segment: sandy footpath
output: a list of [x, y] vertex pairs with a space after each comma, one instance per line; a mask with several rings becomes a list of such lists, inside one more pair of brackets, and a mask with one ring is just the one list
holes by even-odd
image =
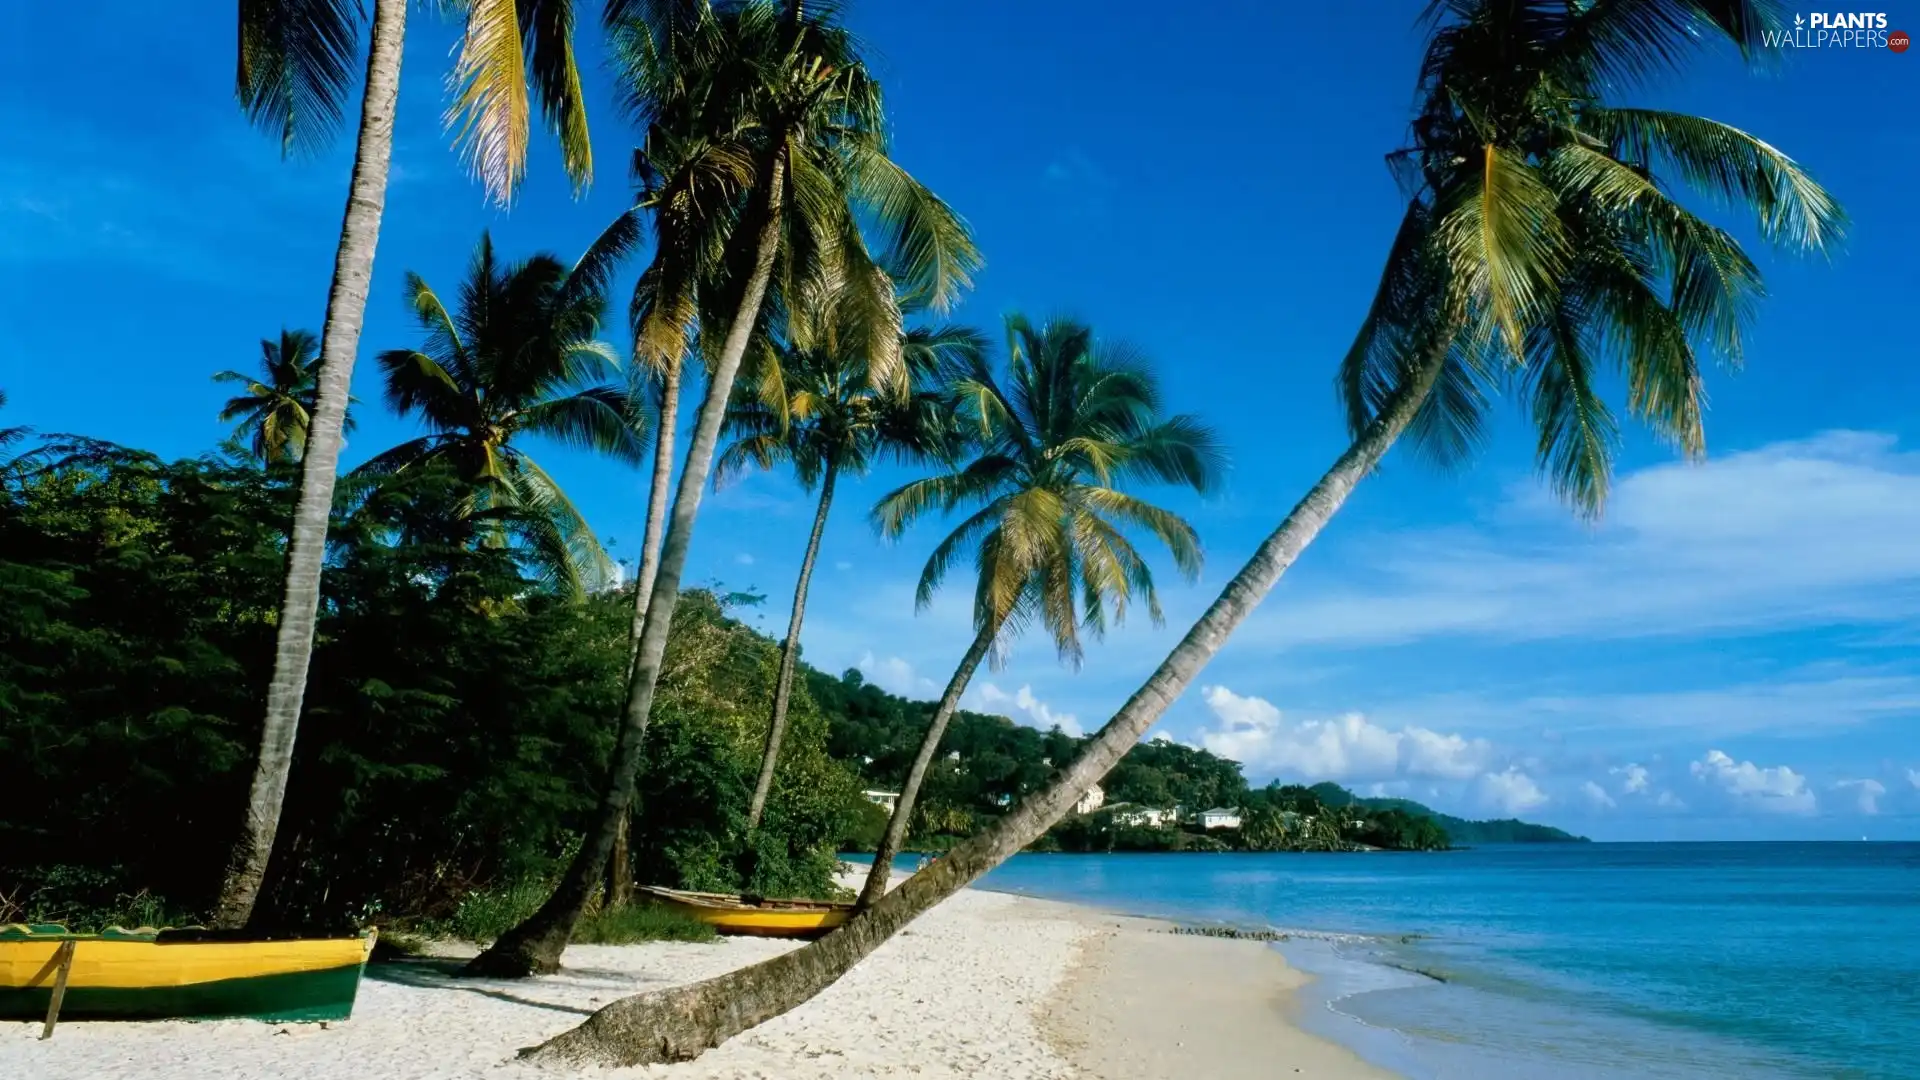
[[[1148, 1080], [1252, 1076], [1377, 1077], [1348, 1053], [1291, 1027], [1283, 1007], [1286, 991], [1301, 981], [1272, 950], [1255, 945], [1164, 934], [1137, 920], [1123, 920], [1067, 905], [968, 890], [928, 914], [812, 1002], [731, 1041], [692, 1063], [616, 1071], [605, 1075], [683, 1080], [805, 1080], [869, 1077], [991, 1077], [1000, 1080]], [[562, 974], [521, 982], [451, 979], [433, 962], [370, 967], [351, 1021], [325, 1027], [244, 1022], [64, 1023], [50, 1042], [37, 1042], [38, 1023], [0, 1023], [0, 1077], [65, 1080], [136, 1076], [142, 1080], [212, 1080], [298, 1077], [316, 1080], [504, 1080], [557, 1075], [513, 1060], [515, 1051], [571, 1027], [597, 1007], [627, 993], [706, 978], [794, 947], [771, 941], [737, 939], [714, 945], [578, 946], [568, 949]]]

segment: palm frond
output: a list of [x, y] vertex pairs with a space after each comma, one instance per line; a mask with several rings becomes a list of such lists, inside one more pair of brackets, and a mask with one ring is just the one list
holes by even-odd
[[1563, 305], [1550, 322], [1536, 332], [1529, 360], [1533, 418], [1538, 434], [1537, 458], [1557, 494], [1570, 501], [1584, 516], [1596, 517], [1604, 505], [1609, 487], [1617, 428], [1606, 405], [1594, 387], [1594, 363], [1581, 334], [1588, 321], [1583, 312]]
[[1526, 330], [1550, 297], [1567, 256], [1554, 193], [1530, 165], [1512, 150], [1487, 144], [1472, 181], [1460, 185], [1442, 205], [1436, 237], [1444, 247], [1454, 280], [1486, 310], [1490, 324], [1498, 328], [1514, 358], [1524, 357]]
[[497, 203], [507, 205], [524, 172], [530, 129], [529, 88], [524, 67], [524, 49], [517, 0], [467, 0], [465, 29], [451, 82], [453, 98], [445, 118], [469, 167]]
[[601, 453], [625, 464], [639, 466], [651, 461], [651, 449], [645, 437], [645, 415], [643, 405], [623, 386], [603, 384], [532, 404], [518, 414], [519, 429], [528, 433], [542, 435], [571, 447]]
[[356, 66], [359, 26], [364, 15], [357, 0], [239, 0], [236, 96], [248, 119], [280, 140], [283, 153], [315, 153], [341, 128], [345, 105], [351, 99]]
[[563, 162], [577, 197], [591, 184], [593, 173], [592, 149], [583, 90], [573, 43], [575, 0], [517, 0], [526, 55], [525, 64], [547, 125], [558, 136]]
[[953, 308], [983, 263], [964, 220], [945, 203], [877, 148], [859, 143], [844, 144], [850, 159], [852, 196], [880, 229], [884, 250], [882, 262], [901, 285], [909, 303], [943, 313]]
[[1649, 168], [1665, 164], [1697, 190], [1733, 208], [1753, 210], [1759, 231], [1767, 240], [1798, 251], [1826, 252], [1843, 238], [1847, 218], [1835, 200], [1788, 156], [1763, 141], [1732, 126], [1699, 117], [1651, 109], [1593, 107], [1583, 117], [1583, 127], [1611, 145], [1618, 156]]

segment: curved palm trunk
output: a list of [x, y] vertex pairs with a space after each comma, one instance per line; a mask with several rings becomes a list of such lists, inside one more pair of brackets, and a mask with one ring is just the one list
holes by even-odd
[[239, 928], [249, 922], [272, 852], [289, 773], [311, 656], [327, 531], [352, 375], [371, 278], [389, 172], [408, 0], [375, 0], [366, 83], [349, 191], [329, 294], [316, 387], [317, 402], [304, 454], [289, 549], [286, 586], [277, 630], [274, 672], [269, 686], [263, 730], [242, 833], [232, 851], [212, 922], [219, 928]]
[[625, 717], [598, 812], [577, 855], [545, 904], [525, 922], [509, 931], [466, 967], [470, 974], [509, 977], [553, 972], [579, 918], [600, 881], [621, 823], [631, 803], [651, 708], [703, 489], [708, 479], [729, 396], [771, 280], [780, 234], [784, 157], [777, 151], [767, 165], [754, 238], [754, 261], [699, 412], [673, 505], [629, 689]]
[[836, 470], [830, 465], [825, 472], [818, 506], [797, 582], [788, 632], [782, 646], [781, 660], [763, 756], [749, 808], [747, 827], [749, 833], [758, 827], [769, 795], [785, 730], [809, 584], [834, 492]]
[[663, 372], [659, 392], [659, 403], [653, 471], [643, 542], [642, 558], [637, 574], [634, 612], [629, 639], [629, 678], [636, 658], [652, 590], [656, 579], [671, 486], [672, 462], [677, 436], [681, 367], [679, 360], [670, 363]]
[[704, 982], [623, 998], [603, 1007], [585, 1022], [520, 1056], [559, 1062], [631, 1065], [690, 1060], [737, 1034], [795, 1008], [830, 985], [909, 922], [1025, 847], [1063, 816], [1086, 789], [1107, 773], [1184, 691], [1405, 430], [1432, 389], [1444, 362], [1444, 349], [1431, 358], [1402, 393], [1360, 436], [1269, 536], [1164, 661], [1049, 787], [1028, 797], [1007, 815], [853, 916], [843, 927], [812, 945]]
[[[653, 473], [640, 567], [637, 574], [634, 613], [629, 636], [629, 679], [636, 662], [651, 590], [656, 579], [671, 481], [672, 459], [676, 441], [679, 398], [680, 362], [671, 361], [663, 373], [660, 388]], [[609, 907], [622, 907], [632, 902], [632, 871], [629, 849], [630, 814], [623, 814], [619, 820], [606, 874], [605, 901]]]
[[906, 839], [917, 796], [950, 719], [979, 664], [986, 656], [998, 626], [979, 631], [952, 677], [936, 708], [901, 791], [858, 901], [858, 906], [863, 909], [870, 907], [886, 893], [890, 879], [892, 863]]

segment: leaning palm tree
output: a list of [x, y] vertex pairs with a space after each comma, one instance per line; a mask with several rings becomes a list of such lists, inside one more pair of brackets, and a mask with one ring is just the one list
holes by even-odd
[[776, 378], [737, 387], [726, 425], [738, 438], [717, 458], [715, 487], [750, 465], [765, 469], [788, 464], [804, 489], [820, 491], [798, 576], [787, 633], [783, 641], [761, 764], [748, 808], [747, 830], [758, 826], [769, 795], [783, 741], [810, 581], [838, 480], [865, 474], [875, 462], [886, 457], [902, 463], [922, 462], [951, 453], [955, 439], [946, 404], [945, 373], [967, 367], [985, 348], [977, 332], [963, 327], [915, 328], [906, 333], [899, 352], [910, 379], [908, 396], [901, 397], [872, 379], [864, 327], [841, 325], [819, 336], [813, 349], [781, 345], [772, 370]]
[[[268, 865], [290, 767], [310, 659], [328, 524], [351, 384], [387, 187], [409, 0], [372, 0], [364, 87], [349, 190], [328, 295], [314, 405], [290, 538], [286, 587], [277, 626], [274, 670], [267, 692], [260, 748], [242, 827], [230, 856], [212, 919], [218, 927], [239, 927], [249, 920]], [[463, 154], [496, 200], [507, 204], [524, 169], [531, 98], [539, 100], [545, 121], [559, 136], [567, 171], [578, 189], [592, 178], [591, 149], [572, 40], [573, 0], [467, 0], [448, 9], [465, 9], [465, 31], [452, 79], [457, 92], [448, 125], [458, 125]], [[367, 6], [357, 0], [238, 0], [237, 96], [245, 114], [280, 140], [284, 150], [312, 151], [324, 145], [341, 126], [358, 64], [358, 36]]]
[[1143, 602], [1156, 625], [1162, 617], [1149, 565], [1126, 533], [1137, 529], [1165, 545], [1179, 569], [1191, 579], [1200, 570], [1200, 544], [1188, 522], [1119, 488], [1128, 481], [1159, 481], [1207, 492], [1218, 478], [1220, 454], [1211, 431], [1189, 415], [1163, 417], [1155, 377], [1124, 348], [1097, 340], [1085, 325], [1059, 319], [1039, 326], [1016, 314], [1006, 320], [1009, 360], [1004, 386], [977, 351], [950, 388], [965, 426], [974, 428], [980, 452], [964, 466], [907, 484], [884, 497], [872, 514], [879, 530], [893, 539], [928, 511], [975, 507], [933, 551], [921, 575], [915, 600], [924, 608], [956, 559], [971, 553], [978, 569], [973, 614], [975, 634], [936, 707], [906, 778], [859, 900], [865, 908], [885, 894], [893, 858], [904, 843], [917, 796], [950, 719], [976, 670], [996, 644], [1036, 619], [1048, 630], [1061, 657], [1077, 666], [1082, 656], [1081, 627], [1097, 636], [1135, 600]]
[[379, 475], [444, 463], [475, 490], [468, 509], [483, 517], [505, 508], [519, 528], [488, 533], [490, 543], [519, 539], [546, 583], [574, 596], [607, 576], [610, 562], [582, 516], [555, 480], [517, 441], [524, 436], [540, 436], [640, 465], [647, 456], [638, 407], [625, 384], [610, 379], [620, 361], [597, 336], [606, 304], [596, 261], [616, 257], [597, 244], [573, 271], [547, 254], [508, 264], [497, 259], [490, 237], [483, 233], [455, 308], [449, 309], [423, 278], [409, 272], [405, 297], [425, 336], [420, 348], [389, 350], [378, 355], [387, 401], [397, 414], [420, 417], [430, 431], [369, 459], [356, 474]]
[[[240, 385], [243, 391], [227, 401], [219, 415], [221, 422], [236, 422], [235, 438], [245, 440], [255, 458], [263, 463], [296, 462], [303, 456], [315, 404], [318, 339], [308, 330], [282, 330], [279, 341], [262, 339], [259, 377], [229, 369], [213, 375], [213, 381]], [[350, 413], [343, 419], [342, 433], [353, 431], [354, 420]]]
[[[832, 7], [770, 0], [650, 3], [615, 39], [624, 79], [649, 136], [646, 151], [672, 183], [654, 204], [662, 238], [656, 245], [653, 305], [666, 340], [698, 316], [707, 385], [687, 449], [647, 607], [610, 772], [581, 848], [542, 907], [468, 965], [476, 974], [517, 975], [554, 970], [573, 928], [599, 884], [633, 795], [651, 707], [699, 507], [736, 377], [766, 314], [805, 311], [813, 299], [846, 291], [863, 297], [873, 377], [899, 394], [906, 391], [894, 281], [910, 300], [941, 312], [955, 301], [980, 261], [965, 226], [947, 206], [888, 157], [882, 96], [853, 37], [836, 22]], [[795, 346], [809, 347], [807, 320], [784, 319]]]
[[1701, 43], [1729, 39], [1750, 59], [1779, 23], [1775, 5], [1757, 0], [1645, 0], [1636, 4], [1557, 0], [1452, 0], [1435, 6], [1411, 147], [1395, 156], [1411, 194], [1380, 290], [1340, 380], [1358, 429], [1350, 446], [1270, 534], [1158, 668], [1047, 786], [834, 932], [806, 948], [698, 984], [623, 998], [528, 1054], [539, 1059], [632, 1063], [683, 1060], [807, 1001], [917, 917], [1036, 839], [1123, 756], [1181, 694], [1403, 433], [1449, 461], [1473, 446], [1494, 391], [1512, 387], [1530, 402], [1542, 469], [1578, 511], [1599, 513], [1611, 467], [1610, 417], [1594, 386], [1603, 360], [1624, 369], [1631, 411], [1690, 453], [1700, 452], [1701, 352], [1737, 361], [1743, 327], [1759, 293], [1759, 272], [1732, 237], [1688, 212], [1671, 192], [1680, 185], [1755, 214], [1762, 235], [1789, 250], [1823, 251], [1837, 241], [1845, 219], [1829, 195], [1781, 152], [1742, 131], [1693, 116], [1606, 104], [1607, 93], [1675, 68]]

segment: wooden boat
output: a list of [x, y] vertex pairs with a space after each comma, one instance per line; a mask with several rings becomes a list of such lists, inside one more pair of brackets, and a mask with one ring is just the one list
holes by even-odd
[[99, 934], [70, 934], [63, 926], [11, 924], [0, 928], [0, 1019], [40, 1019], [46, 1016], [63, 966], [67, 967], [60, 1018], [166, 1018], [199, 1019], [242, 1017], [279, 1022], [343, 1020], [349, 1017], [363, 970], [376, 938], [372, 930], [352, 939], [248, 940], [239, 934], [201, 930], [109, 929]]
[[843, 924], [854, 912], [853, 903], [789, 899], [770, 899], [757, 897], [685, 891], [644, 885], [636, 891], [676, 911], [711, 925], [719, 934], [809, 939], [821, 936]]

